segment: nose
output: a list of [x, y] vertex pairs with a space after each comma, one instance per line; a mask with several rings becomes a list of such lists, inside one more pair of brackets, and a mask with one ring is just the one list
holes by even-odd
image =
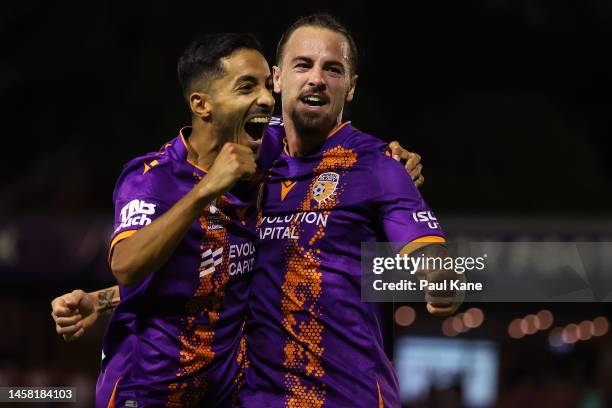
[[324, 88], [325, 86], [325, 82], [323, 76], [323, 71], [321, 67], [315, 66], [310, 70], [310, 74], [308, 78], [308, 85], [312, 87], [320, 88]]
[[258, 107], [267, 112], [272, 112], [275, 104], [274, 98], [270, 90], [264, 87], [258, 96], [257, 101]]

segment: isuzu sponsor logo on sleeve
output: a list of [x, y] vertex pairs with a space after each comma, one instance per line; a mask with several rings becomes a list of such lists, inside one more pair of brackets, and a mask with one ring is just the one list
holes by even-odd
[[438, 229], [439, 225], [436, 218], [431, 211], [420, 211], [418, 212], [413, 212], [412, 216], [415, 222], [426, 222], [429, 228], [434, 229]]

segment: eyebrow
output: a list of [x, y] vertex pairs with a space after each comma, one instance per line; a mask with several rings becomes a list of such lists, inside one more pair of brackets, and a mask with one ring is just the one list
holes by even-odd
[[[235, 87], [242, 83], [249, 82], [255, 84], [259, 82], [257, 78], [251, 75], [246, 74], [248, 75], [243, 75], [237, 78], [234, 82], [232, 86], [233, 87]], [[273, 78], [272, 74], [271, 74], [267, 76], [263, 82], [266, 86], [271, 82]]]
[[[340, 61], [334, 60], [330, 60], [332, 61], [326, 61], [323, 66], [338, 66], [344, 69], [346, 69], [345, 65]], [[291, 62], [294, 63], [299, 61], [303, 61], [311, 63], [313, 63], [313, 59], [309, 57], [303, 56], [298, 56], [293, 58]]]
[[312, 63], [314, 61], [310, 58], [305, 56], [296, 56], [298, 57], [294, 57], [291, 62], [294, 63], [298, 61], [303, 61]]
[[257, 80], [254, 76], [250, 75], [243, 75], [238, 78], [237, 78], [235, 82], [237, 83], [240, 82], [257, 82]]
[[[253, 82], [257, 83], [258, 81], [259, 80], [255, 77], [251, 75], [242, 75], [235, 80], [235, 83], [244, 82]], [[264, 82], [269, 81], [271, 78], [272, 80], [272, 73], [265, 78]]]

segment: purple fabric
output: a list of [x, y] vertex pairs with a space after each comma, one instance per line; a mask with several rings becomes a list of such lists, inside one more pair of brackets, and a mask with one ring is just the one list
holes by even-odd
[[407, 243], [424, 236], [443, 236], [441, 229], [429, 216], [435, 219], [402, 165], [385, 154], [387, 144], [346, 124], [312, 154], [297, 158], [282, 153], [271, 169], [259, 199], [260, 206], [258, 256], [252, 277], [246, 333], [250, 365], [246, 372], [246, 382], [239, 394], [239, 405], [246, 407], [323, 406], [327, 407], [378, 406], [380, 397], [387, 407], [400, 407], [398, 383], [394, 369], [384, 352], [380, 316], [376, 305], [361, 302], [361, 281], [360, 250], [362, 242], [389, 241]]
[[[107, 406], [116, 383], [115, 404], [122, 407], [130, 400], [142, 406], [206, 404], [210, 406], [228, 406], [235, 393], [244, 355], [244, 346], [241, 342], [248, 291], [248, 280], [255, 260], [255, 212], [247, 186], [239, 186], [206, 207], [190, 228], [164, 267], [149, 276], [134, 288], [120, 287], [121, 301], [113, 316], [103, 344], [104, 357], [97, 387], [97, 407]], [[179, 135], [159, 151], [132, 160], [124, 168], [114, 192], [115, 214], [115, 230], [111, 239], [126, 231], [140, 229], [160, 216], [192, 189], [206, 173], [188, 162], [183, 136]]]

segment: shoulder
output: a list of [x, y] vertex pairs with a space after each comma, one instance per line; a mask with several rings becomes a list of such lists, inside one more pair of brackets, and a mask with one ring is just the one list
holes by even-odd
[[377, 137], [353, 128], [351, 133], [346, 142], [346, 148], [355, 151], [361, 164], [371, 170], [369, 173], [373, 178], [382, 179], [389, 177], [404, 179], [409, 177], [402, 164], [392, 158], [388, 150], [388, 143]]
[[351, 132], [346, 142], [346, 147], [354, 150], [362, 154], [376, 154], [380, 153], [384, 155], [387, 147], [387, 143], [381, 139], [377, 137], [364, 132], [354, 127], [351, 127]]
[[170, 148], [173, 143], [167, 143], [155, 152], [150, 152], [132, 159], [127, 162], [123, 167], [115, 185], [114, 198], [119, 194], [137, 190], [149, 194], [153, 193], [162, 180], [166, 179], [172, 173], [173, 153]]

